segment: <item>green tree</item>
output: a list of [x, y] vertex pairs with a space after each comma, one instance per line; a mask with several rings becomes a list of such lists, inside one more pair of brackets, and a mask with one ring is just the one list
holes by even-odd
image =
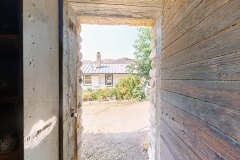
[[145, 83], [146, 82], [150, 79], [149, 73], [151, 69], [151, 61], [149, 57], [151, 52], [151, 46], [150, 48], [151, 42], [150, 28], [148, 27], [140, 27], [136, 30], [138, 30], [138, 38], [133, 46], [135, 49], [134, 53], [133, 53], [135, 57], [134, 59], [129, 59], [127, 60], [131, 60], [132, 63], [127, 68], [128, 73], [132, 74], [135, 73], [140, 77], [145, 79]]

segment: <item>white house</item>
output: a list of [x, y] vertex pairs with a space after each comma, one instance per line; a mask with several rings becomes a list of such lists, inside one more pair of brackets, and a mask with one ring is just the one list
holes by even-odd
[[96, 63], [83, 63], [82, 68], [81, 68], [83, 72], [83, 89], [91, 88], [94, 89], [102, 88], [106, 86], [110, 88], [114, 87], [115, 85], [119, 80], [120, 79], [128, 75], [127, 71], [126, 73], [126, 67], [130, 64], [102, 64], [101, 61], [101, 55], [99, 51], [97, 54], [97, 59]]

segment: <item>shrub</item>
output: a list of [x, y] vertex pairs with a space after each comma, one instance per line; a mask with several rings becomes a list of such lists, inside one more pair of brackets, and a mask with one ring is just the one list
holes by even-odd
[[129, 75], [121, 79], [120, 80], [116, 85], [114, 89], [115, 96], [120, 100], [121, 99], [131, 99], [129, 98], [138, 99], [144, 99], [145, 97], [145, 96], [141, 82], [141, 80], [139, 76], [135, 75]]
[[108, 97], [113, 98], [114, 96], [117, 100], [128, 99], [137, 99], [139, 100], [144, 99], [146, 98], [144, 90], [144, 87], [141, 82], [141, 78], [139, 76], [135, 75], [129, 75], [125, 77], [119, 80], [119, 81], [114, 88], [110, 89], [106, 87], [105, 87], [102, 89], [93, 90], [89, 88], [83, 92], [83, 101], [94, 100], [102, 100], [107, 98]]
[[82, 97], [84, 102], [87, 101], [88, 101], [92, 99], [92, 92], [88, 90], [84, 90], [86, 91], [83, 91], [83, 93]]
[[144, 85], [140, 85], [136, 86], [133, 90], [133, 98], [140, 100], [147, 98], [146, 97], [144, 89]]

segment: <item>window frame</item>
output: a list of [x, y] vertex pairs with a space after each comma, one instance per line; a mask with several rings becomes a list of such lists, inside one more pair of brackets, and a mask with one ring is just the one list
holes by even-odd
[[[84, 74], [84, 78], [82, 79], [84, 79], [83, 83], [84, 81], [83, 85], [86, 86], [91, 86], [92, 84], [92, 75], [90, 74]], [[86, 84], [86, 76], [90, 76], [90, 84]]]
[[[113, 86], [113, 74], [105, 74], [105, 85], [108, 86]], [[111, 75], [109, 76], [111, 76], [111, 85], [108, 85], [107, 82], [107, 76]]]

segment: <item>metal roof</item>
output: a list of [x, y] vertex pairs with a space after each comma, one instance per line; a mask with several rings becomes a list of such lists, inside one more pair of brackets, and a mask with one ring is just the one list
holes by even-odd
[[101, 67], [99, 68], [97, 68], [95, 63], [84, 63], [81, 68], [84, 74], [109, 74], [107, 73], [116, 74], [127, 74], [126, 70], [126, 66], [130, 65], [128, 64], [101, 64]]

